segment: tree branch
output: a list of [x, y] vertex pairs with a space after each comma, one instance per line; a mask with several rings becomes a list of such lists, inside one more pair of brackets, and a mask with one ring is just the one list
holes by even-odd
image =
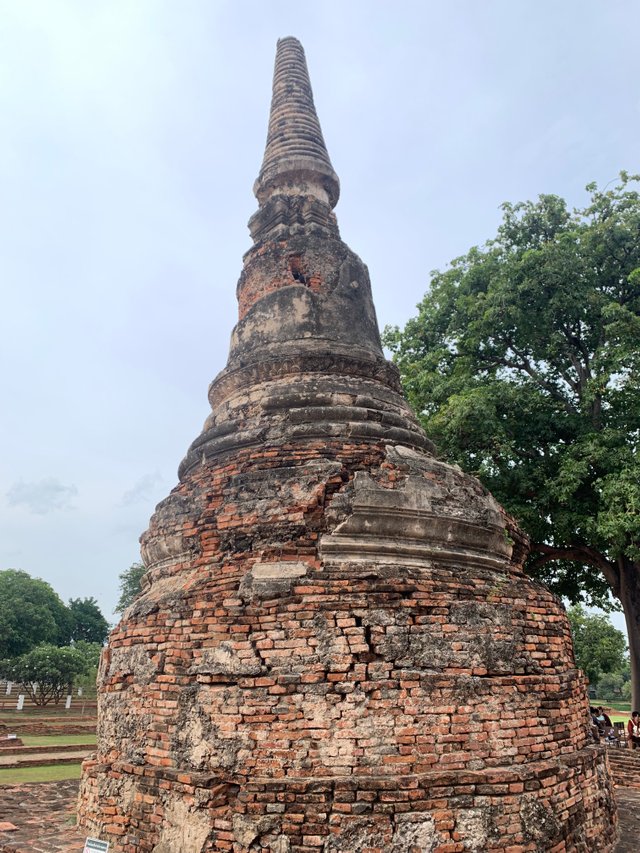
[[608, 560], [597, 550], [585, 545], [578, 545], [561, 547], [553, 546], [542, 543], [533, 543], [531, 547], [531, 552], [540, 555], [531, 562], [533, 567], [541, 566], [549, 562], [560, 560], [574, 561], [590, 565], [600, 570], [616, 598], [620, 595], [620, 573], [616, 564]]
[[[561, 394], [553, 384], [545, 379], [541, 374], [532, 367], [528, 359], [524, 356], [516, 351], [510, 343], [510, 347], [519, 360], [519, 361], [512, 360], [505, 357], [499, 358], [497, 357], [485, 359], [488, 363], [527, 373], [537, 384], [548, 392], [551, 396], [562, 404], [568, 414], [576, 414], [577, 410], [567, 399], [563, 394]], [[569, 386], [575, 391], [573, 384], [563, 377]]]
[[[511, 341], [510, 346], [515, 355], [521, 360], [522, 368], [532, 378], [537, 382], [551, 394], [568, 406], [569, 404], [565, 397], [544, 377], [540, 371], [535, 369], [526, 355], [518, 350]], [[562, 378], [575, 394], [579, 396], [580, 392], [580, 381], [575, 382], [563, 371], [558, 368], [558, 372]]]

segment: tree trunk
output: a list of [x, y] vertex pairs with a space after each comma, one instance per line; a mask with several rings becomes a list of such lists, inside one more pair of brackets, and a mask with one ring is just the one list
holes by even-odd
[[640, 710], [640, 562], [621, 558], [618, 562], [620, 576], [619, 597], [624, 613], [628, 634], [632, 691], [632, 710]]
[[540, 554], [534, 565], [542, 565], [547, 562], [560, 559], [571, 560], [591, 565], [601, 571], [611, 590], [613, 596], [620, 601], [624, 614], [628, 634], [632, 696], [632, 710], [640, 710], [640, 561], [633, 561], [621, 555], [614, 562], [609, 560], [595, 549], [584, 545], [561, 547], [548, 545], [544, 543], [536, 543], [531, 546], [531, 552]]

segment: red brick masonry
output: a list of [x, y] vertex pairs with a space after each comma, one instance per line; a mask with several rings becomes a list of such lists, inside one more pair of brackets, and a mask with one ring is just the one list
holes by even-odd
[[[10, 832], [0, 831], [0, 853], [64, 853], [75, 850], [82, 850], [86, 834], [75, 826], [73, 819], [76, 805], [78, 784], [75, 780], [65, 782], [11, 786], [0, 786], [0, 814], [17, 826], [17, 830]], [[613, 853], [637, 853], [637, 844], [640, 837], [640, 791], [626, 788], [616, 788], [615, 795], [618, 806], [619, 820], [619, 839]]]

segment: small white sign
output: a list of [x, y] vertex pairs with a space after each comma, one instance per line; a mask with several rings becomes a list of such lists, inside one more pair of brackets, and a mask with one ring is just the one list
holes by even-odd
[[65, 709], [68, 710], [71, 708], [72, 696], [67, 694], [65, 704]]
[[25, 694], [20, 694], [18, 697], [17, 705], [15, 709], [19, 711], [23, 710], [25, 698]]
[[108, 853], [109, 847], [109, 842], [101, 841], [97, 839], [91, 838], [88, 837], [85, 842], [83, 853], [95, 853], [98, 851], [101, 853]]
[[6, 694], [8, 697], [11, 693], [13, 682], [11, 681], [7, 681], [6, 688]]

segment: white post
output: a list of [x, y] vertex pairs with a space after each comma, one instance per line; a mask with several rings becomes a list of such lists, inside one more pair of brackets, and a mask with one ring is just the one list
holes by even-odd
[[19, 711], [23, 710], [24, 705], [25, 695], [21, 693], [18, 697], [17, 705], [15, 709]]
[[12, 687], [12, 681], [7, 681], [6, 688], [6, 694], [8, 697], [11, 693]]
[[69, 710], [71, 706], [72, 696], [67, 694], [65, 704], [65, 710]]

